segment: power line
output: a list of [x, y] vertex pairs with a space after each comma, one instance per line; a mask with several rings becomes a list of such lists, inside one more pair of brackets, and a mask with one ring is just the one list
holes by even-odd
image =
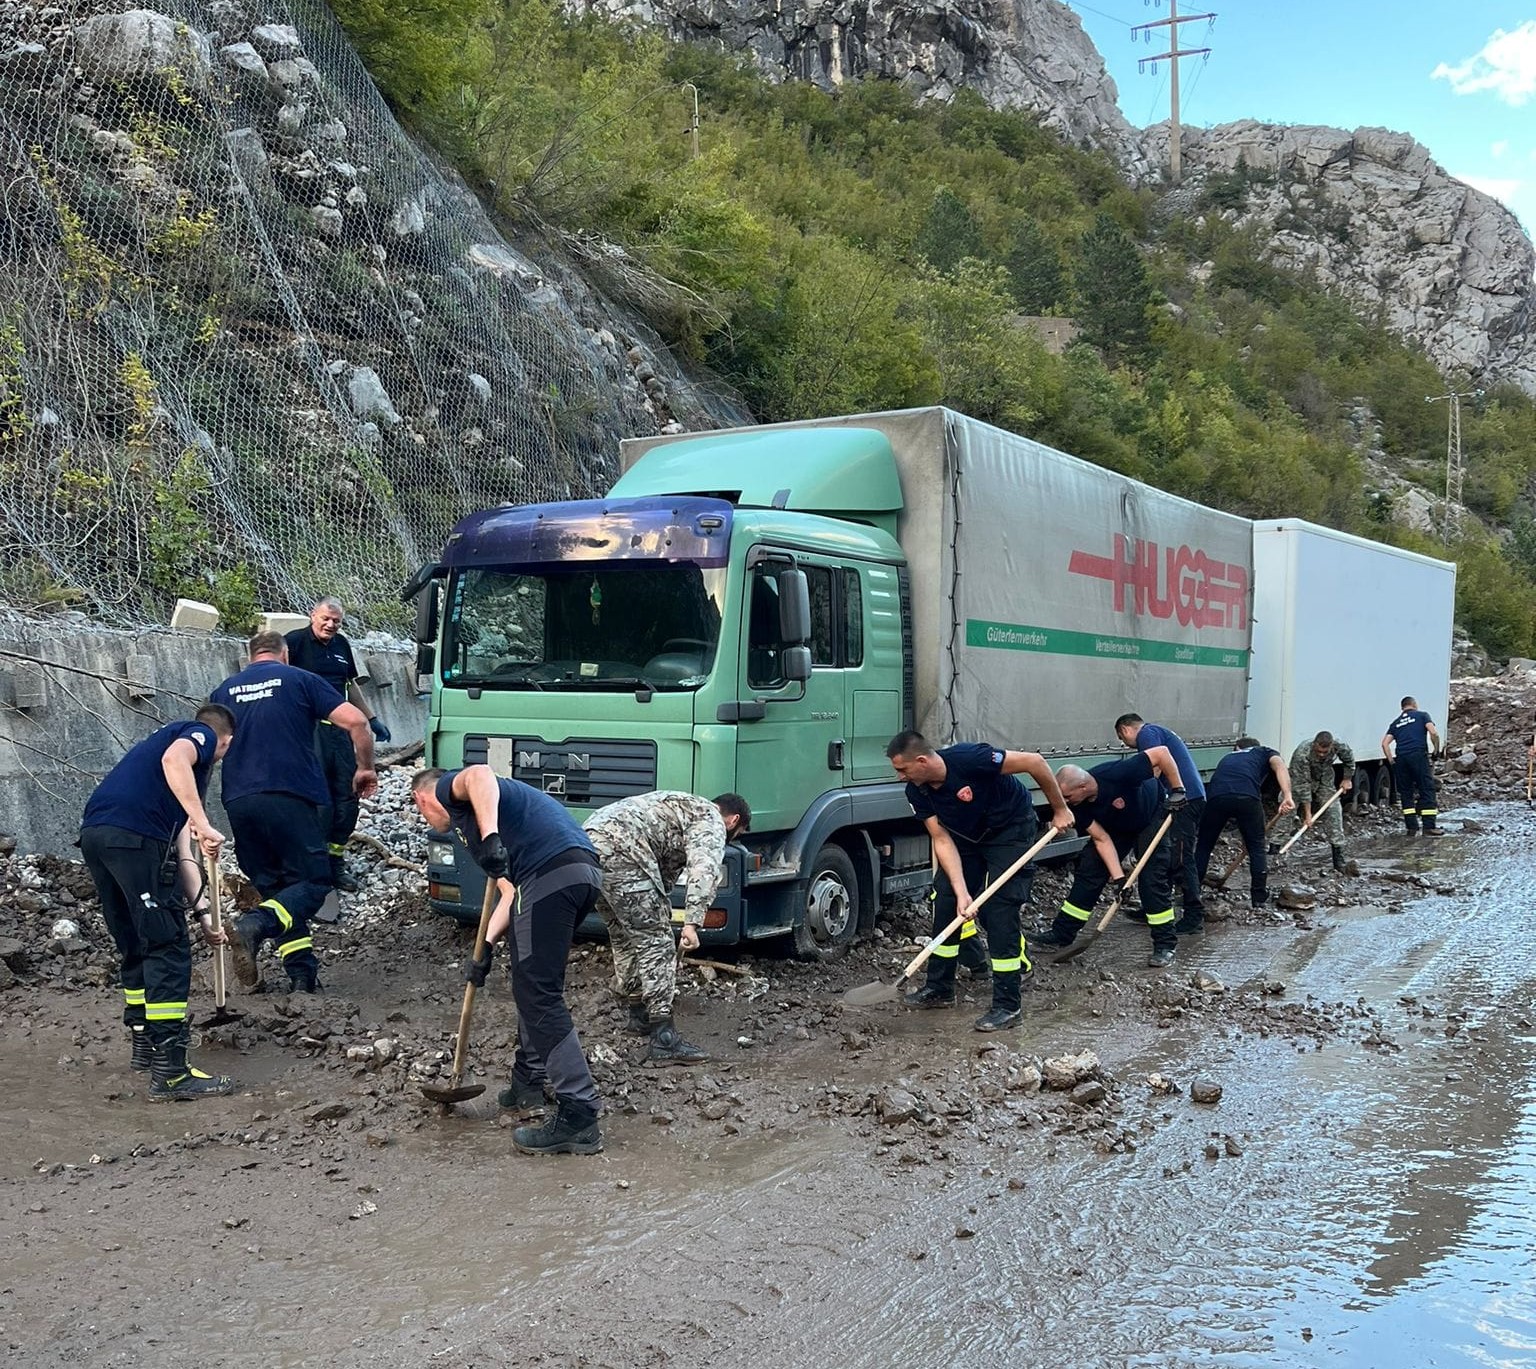
[[1065, 0], [1071, 8], [1083, 10], [1122, 25], [1127, 28], [1132, 27], [1128, 21], [1116, 16], [1082, 3], [1078, 0]]
[[1169, 18], [1131, 26], [1132, 39], [1139, 36], [1150, 42], [1154, 30], [1168, 29], [1169, 50], [1155, 56], [1138, 60], [1138, 71], [1150, 63], [1155, 71], [1158, 62], [1170, 60], [1170, 180], [1175, 187], [1180, 182], [1182, 170], [1182, 156], [1180, 110], [1180, 58], [1194, 56], [1209, 57], [1211, 48], [1181, 48], [1179, 25], [1200, 20], [1213, 22], [1217, 16], [1213, 13], [1179, 16], [1177, 0], [1169, 0]]

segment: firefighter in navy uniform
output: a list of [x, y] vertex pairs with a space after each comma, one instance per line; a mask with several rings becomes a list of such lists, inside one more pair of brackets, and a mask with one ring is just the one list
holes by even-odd
[[[192, 841], [215, 860], [225, 838], [210, 823], [203, 801], [212, 767], [228, 750], [235, 723], [227, 708], [207, 704], [190, 721], [168, 724], [129, 750], [93, 792], [84, 810], [79, 846], [101, 902], [103, 917], [119, 951], [125, 1022], [131, 1033], [131, 1068], [151, 1073], [149, 1096], [153, 1101], [182, 1101], [232, 1092], [231, 1078], [206, 1074], [186, 1063], [189, 1035], [187, 1016], [191, 961], [185, 909], [206, 910], [200, 865], [192, 853]], [[203, 935], [211, 944], [215, 938], [205, 913]]]
[[222, 795], [234, 837], [237, 862], [263, 900], [234, 923], [231, 946], [237, 977], [250, 988], [261, 980], [257, 958], [264, 941], [274, 939], [293, 992], [315, 992], [321, 986], [308, 924], [332, 887], [325, 837], [329, 795], [314, 743], [316, 725], [324, 719], [350, 734], [357, 758], [353, 790], [360, 799], [376, 789], [372, 741], [365, 716], [320, 677], [287, 664], [284, 637], [276, 632], [262, 632], [249, 641], [250, 664], [216, 688], [212, 697], [234, 713], [237, 731], [223, 768]]
[[1382, 752], [1392, 766], [1394, 780], [1399, 794], [1407, 835], [1418, 835], [1421, 818], [1424, 836], [1439, 836], [1436, 784], [1430, 766], [1430, 755], [1440, 749], [1440, 738], [1434, 723], [1427, 712], [1419, 709], [1415, 698], [1408, 696], [1401, 699], [1401, 713], [1389, 726], [1381, 741]]
[[[1091, 840], [1079, 855], [1073, 883], [1048, 932], [1029, 938], [1038, 945], [1061, 948], [1072, 944], [1107, 885], [1116, 899], [1121, 896], [1125, 878], [1123, 863], [1132, 849], [1147, 853], [1165, 814], [1174, 814], [1186, 800], [1178, 787], [1178, 767], [1167, 747], [1153, 746], [1131, 757], [1094, 766], [1090, 771], [1075, 765], [1063, 766], [1056, 776], [1062, 793], [1075, 812], [1076, 829]], [[1170, 877], [1171, 856], [1165, 839], [1152, 850], [1138, 878], [1138, 889], [1152, 943], [1149, 967], [1164, 968], [1173, 962], [1177, 941]]]
[[1169, 728], [1145, 722], [1137, 713], [1126, 713], [1115, 720], [1114, 729], [1118, 738], [1127, 746], [1144, 753], [1154, 746], [1164, 746], [1173, 758], [1186, 800], [1177, 810], [1166, 838], [1173, 880], [1181, 889], [1183, 916], [1174, 928], [1179, 935], [1200, 932], [1203, 927], [1203, 907], [1201, 879], [1197, 871], [1196, 850], [1199, 829], [1207, 798], [1204, 782], [1184, 740]]
[[[320, 676], [363, 714], [376, 742], [386, 744], [392, 739], [389, 729], [369, 710], [358, 684], [360, 673], [349, 641], [339, 630], [344, 620], [344, 608], [338, 600], [329, 596], [316, 602], [310, 613], [310, 625], [285, 635], [289, 665]], [[342, 892], [355, 892], [359, 886], [345, 865], [345, 845], [357, 826], [359, 805], [353, 782], [357, 767], [356, 750], [348, 730], [323, 722], [317, 732], [316, 743], [330, 796], [330, 814], [327, 843], [333, 887]]]
[[[1052, 809], [1052, 825], [1064, 831], [1074, 822], [1050, 769], [1039, 753], [1006, 750], [983, 743], [962, 743], [935, 750], [919, 732], [905, 731], [893, 738], [886, 750], [894, 770], [905, 782], [908, 801], [929, 832], [940, 874], [933, 904], [933, 935], [938, 934], [1031, 845], [1038, 826], [1030, 793], [1014, 776], [1025, 773], [1035, 780]], [[1021, 983], [1030, 966], [1023, 952], [1020, 910], [1029, 897], [1034, 870], [1027, 865], [991, 897], [978, 916], [984, 925], [991, 956], [992, 994], [990, 1010], [975, 1022], [976, 1030], [988, 1032], [1016, 1027], [1021, 1020]], [[955, 1003], [954, 977], [960, 956], [960, 940], [952, 938], [937, 948], [929, 960], [925, 985], [906, 999], [910, 1007], [945, 1008]]]

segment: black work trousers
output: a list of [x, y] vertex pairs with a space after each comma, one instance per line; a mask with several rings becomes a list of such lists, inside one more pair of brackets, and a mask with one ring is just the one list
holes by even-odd
[[354, 789], [357, 760], [351, 735], [345, 728], [323, 721], [316, 729], [316, 747], [331, 798], [326, 836], [329, 854], [336, 858], [342, 857], [348, 840], [355, 830], [359, 819], [359, 801]]
[[124, 1021], [130, 1028], [146, 1026], [152, 1042], [166, 1042], [176, 1035], [187, 1014], [191, 958], [184, 904], [178, 892], [176, 854], [171, 844], [116, 827], [94, 826], [82, 830], [80, 840], [82, 855], [101, 902], [103, 916], [120, 956], [120, 980], [125, 1000]]
[[1437, 826], [1437, 790], [1427, 750], [1419, 750], [1404, 754], [1399, 752], [1393, 764], [1394, 779], [1401, 803], [1406, 827], [1410, 833], [1417, 831], [1420, 817], [1425, 831], [1434, 831]]
[[548, 1080], [558, 1098], [573, 1101], [595, 1111], [600, 1105], [597, 1090], [564, 998], [567, 961], [576, 928], [595, 906], [602, 884], [601, 866], [590, 852], [576, 848], [552, 858], [518, 889], [509, 935], [510, 976], [518, 1015], [518, 1040], [514, 1069], [519, 1078], [532, 1081]]
[[[1144, 864], [1137, 881], [1137, 888], [1154, 949], [1177, 947], [1177, 937], [1173, 927], [1175, 919], [1170, 881], [1170, 856], [1166, 834]], [[1088, 921], [1099, 898], [1109, 880], [1109, 872], [1096, 848], [1090, 843], [1078, 856], [1073, 883], [1058, 916], [1059, 929], [1075, 935], [1076, 929]], [[1110, 835], [1123, 866], [1128, 870], [1131, 850], [1146, 852], [1162, 827], [1163, 818], [1159, 815], [1140, 832], [1133, 835], [1115, 833]]]
[[284, 793], [260, 793], [226, 802], [238, 865], [263, 899], [257, 911], [267, 920], [262, 934], [276, 939], [279, 955], [292, 980], [312, 979], [318, 969], [309, 924], [332, 886], [323, 822], [326, 809], [295, 795]]
[[[990, 897], [977, 915], [987, 938], [992, 970], [992, 1008], [1010, 1011], [1020, 1009], [1022, 973], [1030, 967], [1021, 940], [1021, 907], [1029, 900], [1034, 870], [1027, 864]], [[954, 835], [968, 892], [974, 900], [1021, 856], [1035, 839], [1038, 823], [1031, 808], [1023, 820], [988, 834], [978, 842]], [[926, 985], [942, 994], [952, 995], [960, 949], [960, 933], [956, 933], [938, 947], [928, 961]], [[958, 906], [954, 888], [941, 871], [935, 882], [932, 935], [937, 935], [954, 919]]]
[[1198, 832], [1208, 801], [1203, 798], [1190, 798], [1174, 812], [1173, 821], [1164, 840], [1169, 846], [1169, 860], [1172, 879], [1181, 891], [1183, 912], [1197, 915], [1203, 912], [1201, 875], [1197, 867]]
[[1256, 906], [1267, 898], [1267, 858], [1265, 842], [1265, 820], [1262, 800], [1258, 797], [1238, 795], [1222, 795], [1208, 798], [1199, 828], [1196, 851], [1197, 875], [1203, 881], [1206, 875], [1213, 849], [1229, 822], [1235, 824], [1246, 849], [1250, 868], [1251, 896]]

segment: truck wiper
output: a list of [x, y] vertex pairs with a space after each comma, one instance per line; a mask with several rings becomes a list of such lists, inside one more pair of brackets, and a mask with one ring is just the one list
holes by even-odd
[[659, 693], [660, 687], [651, 681], [635, 674], [634, 676], [613, 676], [585, 678], [573, 677], [560, 681], [561, 687], [636, 689], [643, 689]]

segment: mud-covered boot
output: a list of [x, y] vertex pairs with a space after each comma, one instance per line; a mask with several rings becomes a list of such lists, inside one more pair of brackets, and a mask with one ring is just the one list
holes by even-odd
[[509, 1085], [498, 1093], [497, 1100], [501, 1108], [532, 1116], [545, 1116], [549, 1110], [544, 1081], [527, 1080], [514, 1070]]
[[654, 1019], [646, 1060], [647, 1065], [692, 1065], [702, 1063], [709, 1058], [706, 1053], [680, 1036], [676, 1029], [672, 1018]]
[[648, 1009], [643, 1002], [631, 1001], [627, 1003], [628, 1012], [627, 1031], [638, 1036], [650, 1036], [653, 1026]]
[[1028, 944], [1049, 949], [1060, 949], [1072, 946], [1083, 923], [1063, 913], [1058, 913], [1048, 931], [1026, 934]]
[[153, 1055], [153, 1046], [146, 1027], [141, 1024], [131, 1027], [131, 1051], [130, 1068], [136, 1071], [147, 1072], [152, 1069]]
[[1335, 844], [1331, 846], [1332, 867], [1335, 872], [1346, 873], [1348, 865], [1343, 846]]
[[917, 1009], [940, 1009], [953, 1007], [955, 1003], [955, 996], [952, 990], [948, 992], [930, 983], [925, 983], [922, 987], [904, 996], [903, 1002], [906, 1007]]
[[189, 1033], [184, 1025], [176, 1035], [153, 1044], [149, 1097], [151, 1101], [187, 1101], [205, 1097], [227, 1095], [234, 1091], [234, 1082], [230, 1077], [209, 1075], [191, 1066], [187, 1060]]
[[300, 993], [315, 994], [320, 992], [323, 987], [319, 981], [317, 967], [311, 965], [307, 966], [287, 966], [290, 993]]
[[525, 1126], [514, 1129], [512, 1139], [515, 1147], [525, 1154], [594, 1154], [600, 1152], [603, 1146], [596, 1110], [579, 1102], [565, 1098], [558, 1098], [556, 1111], [539, 1126]]
[[254, 988], [261, 980], [258, 958], [263, 943], [281, 929], [276, 917], [268, 908], [258, 907], [245, 912], [237, 918], [230, 929], [229, 944], [233, 966], [237, 979], [246, 988]]

